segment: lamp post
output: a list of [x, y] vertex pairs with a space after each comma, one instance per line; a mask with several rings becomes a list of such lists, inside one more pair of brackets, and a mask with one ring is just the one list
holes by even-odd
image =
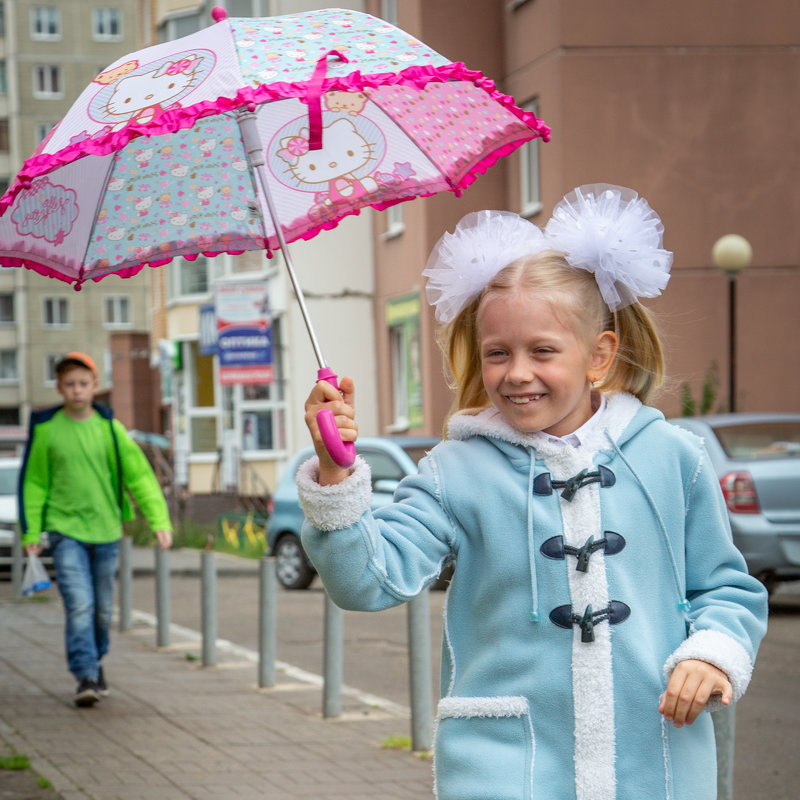
[[[729, 283], [729, 412], [735, 412], [736, 386], [736, 282], [738, 274], [751, 263], [753, 249], [747, 239], [737, 234], [728, 234], [719, 238], [712, 247], [712, 259], [715, 265], [728, 275]], [[733, 800], [733, 775], [735, 732], [735, 705], [721, 710], [712, 715], [717, 751], [717, 800]]]
[[734, 412], [736, 408], [736, 286], [738, 274], [750, 264], [752, 259], [752, 247], [746, 238], [737, 234], [728, 234], [719, 238], [712, 247], [712, 259], [715, 265], [728, 275], [729, 297], [729, 390], [728, 403], [730, 412]]

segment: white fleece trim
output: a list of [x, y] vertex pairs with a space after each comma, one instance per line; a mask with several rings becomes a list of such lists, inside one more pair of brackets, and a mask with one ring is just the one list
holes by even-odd
[[307, 520], [316, 528], [323, 531], [331, 531], [349, 528], [356, 523], [371, 506], [371, 472], [368, 464], [363, 458], [357, 456], [350, 475], [339, 484], [324, 486], [319, 485], [319, 458], [315, 455], [299, 467], [296, 478], [300, 502]]
[[467, 697], [446, 696], [439, 701], [437, 712], [433, 727], [434, 756], [433, 765], [433, 788], [435, 798], [439, 798], [439, 775], [437, 766], [438, 738], [440, 722], [446, 719], [504, 718], [524, 719], [530, 739], [531, 755], [527, 792], [526, 796], [533, 796], [533, 773], [535, 762], [536, 742], [527, 699], [523, 696]]
[[[496, 408], [492, 407], [475, 414], [458, 413], [450, 418], [447, 428], [447, 434], [450, 439], [464, 440], [480, 434], [513, 444], [535, 448], [538, 454], [546, 460], [557, 456], [559, 452], [569, 448], [543, 440], [537, 433], [525, 433], [511, 426]], [[617, 441], [643, 404], [635, 397], [626, 393], [614, 393], [607, 396], [607, 407], [583, 447], [593, 450], [608, 449], [608, 443], [604, 431]]]
[[[575, 729], [574, 755], [576, 800], [614, 800], [616, 793], [615, 759], [616, 755], [614, 693], [612, 673], [612, 630], [607, 621], [594, 628], [595, 641], [588, 643], [582, 642], [579, 626], [574, 626], [572, 632], [572, 670]], [[602, 538], [599, 485], [595, 483], [582, 487], [571, 502], [559, 499], [565, 543], [580, 548], [591, 535]], [[610, 599], [603, 551], [599, 551], [591, 557], [587, 572], [579, 572], [572, 561], [567, 571], [573, 613], [581, 615], [589, 604], [596, 611], [608, 605]], [[559, 447], [553, 457], [544, 460], [555, 480], [564, 480], [593, 465], [593, 450], [588, 444], [579, 448]]]
[[497, 718], [512, 717], [519, 718], [528, 714], [528, 702], [524, 696], [492, 696], [488, 697], [446, 697], [441, 699], [438, 706], [438, 719], [486, 717]]
[[[717, 631], [706, 629], [694, 632], [670, 655], [664, 665], [664, 678], [668, 682], [674, 669], [680, 661], [691, 659], [702, 660], [715, 666], [726, 674], [733, 687], [733, 702], [738, 701], [744, 694], [752, 676], [753, 663], [746, 649], [738, 642], [727, 634]], [[720, 698], [712, 698], [706, 706], [706, 710], [713, 711], [723, 708]]]

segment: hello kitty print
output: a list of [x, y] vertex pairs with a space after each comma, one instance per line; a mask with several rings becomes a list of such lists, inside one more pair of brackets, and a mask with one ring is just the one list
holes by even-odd
[[[322, 95], [322, 148], [311, 148], [307, 108], [301, 103], [285, 103], [277, 114], [261, 114], [262, 124], [274, 128], [263, 135], [270, 138], [266, 150], [269, 169], [276, 182], [275, 189], [284, 222], [290, 234], [295, 228], [306, 228], [311, 224], [335, 220], [364, 206], [421, 194], [423, 185], [435, 178], [418, 149], [405, 138], [397, 136], [397, 127], [370, 102], [367, 92], [347, 92], [339, 90]], [[282, 124], [277, 124], [282, 116], [291, 116]], [[425, 172], [418, 173], [420, 161]], [[295, 209], [293, 216], [286, 212]]]
[[269, 18], [230, 18], [228, 22], [238, 51], [243, 77], [249, 82], [255, 84], [283, 81], [307, 80], [319, 58], [333, 48], [341, 52], [349, 59], [349, 65], [332, 65], [328, 73], [332, 76], [347, 74], [355, 69], [364, 74], [395, 72], [410, 66], [448, 64], [448, 60], [415, 38], [383, 20], [361, 13], [344, 9], [328, 9], [310, 13], [301, 13]]
[[92, 119], [105, 124], [114, 132], [129, 124], [146, 125], [152, 123], [169, 110], [181, 107], [182, 103], [205, 79], [213, 69], [216, 59], [213, 52], [200, 49], [175, 53], [151, 63], [141, 65], [135, 60], [126, 62], [122, 66], [100, 73], [94, 80], [101, 87], [88, 105], [87, 113]]
[[103, 269], [115, 269], [121, 265], [166, 260], [176, 255], [264, 248], [265, 242], [261, 213], [257, 205], [252, 172], [243, 149], [237, 123], [232, 116], [207, 121], [201, 120], [191, 129], [164, 136], [136, 139], [115, 156], [112, 172], [102, 204], [98, 211], [87, 258]]

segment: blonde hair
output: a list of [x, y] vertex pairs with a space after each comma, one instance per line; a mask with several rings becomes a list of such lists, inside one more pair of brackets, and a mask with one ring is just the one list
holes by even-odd
[[474, 413], [491, 405], [483, 384], [479, 334], [480, 313], [487, 298], [519, 291], [534, 291], [542, 294], [559, 310], [571, 316], [577, 329], [590, 341], [604, 331], [613, 331], [619, 339], [618, 351], [608, 372], [595, 386], [606, 393], [627, 392], [646, 402], [663, 382], [665, 373], [664, 355], [659, 335], [650, 312], [638, 302], [612, 313], [603, 300], [592, 272], [569, 265], [562, 254], [555, 251], [545, 252], [517, 259], [499, 272], [478, 296], [439, 332], [439, 344], [452, 377], [451, 386], [456, 392], [450, 414], [461, 411]]

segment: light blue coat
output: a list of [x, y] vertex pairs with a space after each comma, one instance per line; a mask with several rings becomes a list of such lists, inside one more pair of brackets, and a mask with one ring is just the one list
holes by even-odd
[[333, 600], [346, 609], [378, 610], [410, 600], [452, 559], [456, 568], [445, 605], [441, 694], [435, 736], [435, 787], [439, 800], [712, 800], [716, 797], [715, 744], [709, 714], [678, 730], [663, 720], [657, 708], [673, 666], [687, 657], [707, 660], [727, 672], [737, 700], [744, 693], [766, 625], [767, 596], [734, 547], [719, 484], [699, 439], [667, 423], [661, 414], [628, 395], [614, 395], [588, 440], [575, 449], [515, 431], [493, 410], [452, 418], [448, 438], [421, 462], [419, 475], [404, 479], [392, 505], [371, 514], [368, 467], [360, 461], [352, 475], [338, 486], [319, 487], [313, 460], [300, 469], [298, 483], [307, 518], [302, 541]]

